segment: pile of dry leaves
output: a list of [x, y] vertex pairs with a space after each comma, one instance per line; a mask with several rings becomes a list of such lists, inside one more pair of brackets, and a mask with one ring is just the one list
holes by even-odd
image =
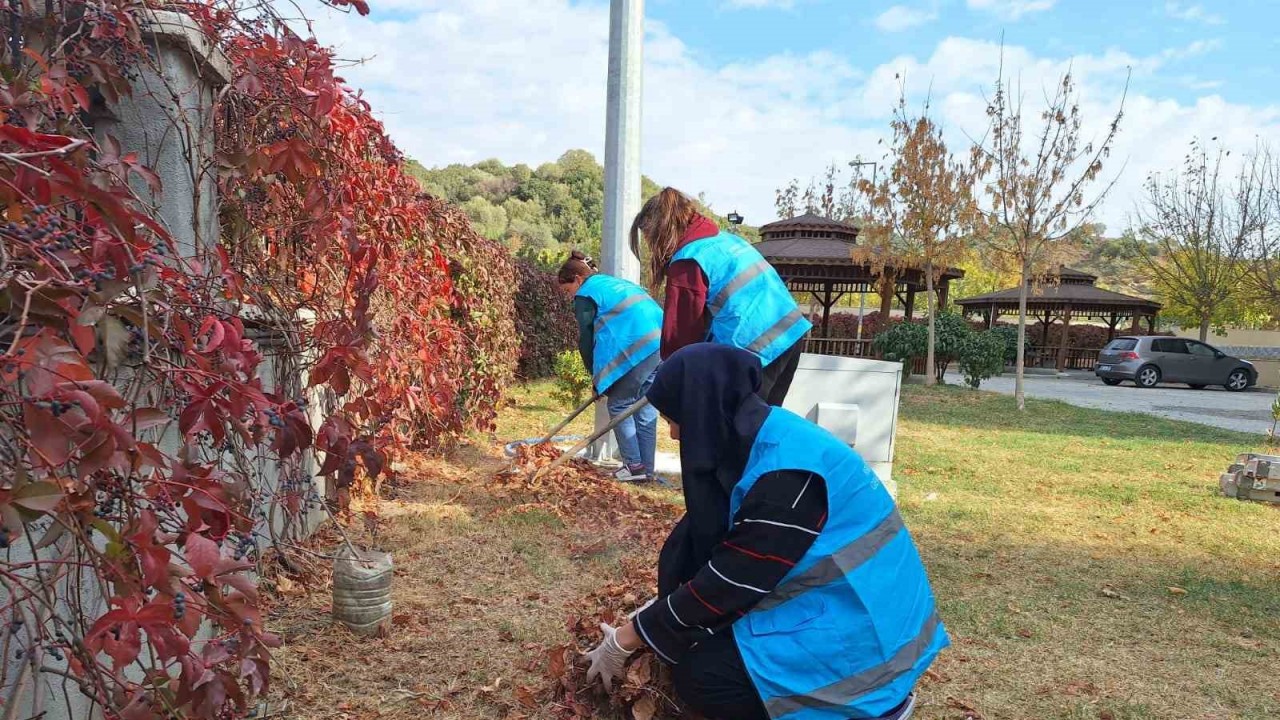
[[611, 527], [622, 530], [630, 536], [643, 532], [659, 544], [679, 517], [679, 508], [669, 502], [630, 492], [613, 478], [583, 459], [576, 458], [553, 469], [545, 470], [562, 452], [548, 444], [517, 446], [513, 463], [495, 476], [488, 488], [492, 496], [512, 500], [515, 504], [504, 509], [508, 513], [525, 512], [538, 508], [588, 528]]
[[657, 551], [681, 514], [677, 505], [631, 492], [584, 460], [575, 460], [538, 473], [558, 457], [559, 451], [551, 445], [519, 446], [514, 464], [493, 478], [491, 492], [519, 503], [505, 510], [512, 513], [539, 507], [579, 526], [600, 529], [600, 551], [611, 541], [632, 548], [621, 562], [622, 578], [567, 606], [569, 641], [546, 651], [548, 683], [541, 696], [554, 716], [564, 720], [624, 717], [645, 720], [690, 717], [677, 703], [666, 667], [649, 652], [638, 653], [629, 662], [624, 679], [615, 682], [613, 695], [606, 694], [599, 683], [587, 684], [583, 654], [601, 641], [600, 622], [617, 626], [654, 593]]
[[628, 614], [653, 594], [651, 586], [652, 567], [642, 568], [627, 566], [624, 580], [605, 587], [580, 601], [571, 610], [567, 629], [573, 639], [572, 643], [555, 647], [549, 651], [548, 673], [553, 713], [562, 720], [608, 717], [619, 715], [637, 720], [661, 720], [691, 717], [679, 704], [672, 687], [668, 669], [650, 652], [637, 653], [628, 663], [624, 678], [616, 680], [613, 695], [605, 694], [599, 682], [587, 684], [582, 654], [601, 642], [599, 623], [603, 621], [615, 626], [624, 622]]

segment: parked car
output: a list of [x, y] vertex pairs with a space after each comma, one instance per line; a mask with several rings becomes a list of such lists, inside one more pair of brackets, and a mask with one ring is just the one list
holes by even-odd
[[1114, 340], [1101, 351], [1095, 373], [1106, 385], [1115, 386], [1124, 381], [1132, 381], [1141, 388], [1151, 388], [1161, 383], [1185, 383], [1196, 390], [1211, 385], [1220, 385], [1233, 392], [1243, 391], [1257, 384], [1258, 376], [1257, 369], [1251, 363], [1228, 355], [1206, 344], [1197, 341], [1170, 337], [1122, 337]]

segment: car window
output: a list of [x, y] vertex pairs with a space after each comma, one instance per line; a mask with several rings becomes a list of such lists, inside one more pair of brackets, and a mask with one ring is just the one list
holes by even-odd
[[1152, 341], [1152, 350], [1155, 352], [1187, 354], [1186, 342], [1181, 339], [1165, 338], [1160, 338]]
[[1118, 339], [1113, 341], [1106, 346], [1105, 351], [1114, 352], [1125, 352], [1134, 350], [1137, 346], [1137, 340], [1129, 338], [1127, 339]]
[[1190, 354], [1202, 357], [1215, 357], [1216, 353], [1214, 349], [1209, 346], [1198, 342], [1188, 341], [1187, 344]]

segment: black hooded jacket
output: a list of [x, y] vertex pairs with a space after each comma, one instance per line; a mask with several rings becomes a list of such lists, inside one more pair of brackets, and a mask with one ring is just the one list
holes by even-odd
[[659, 601], [635, 618], [637, 631], [654, 651], [668, 663], [677, 663], [693, 644], [731, 625], [770, 592], [809, 549], [827, 518], [827, 496], [824, 478], [809, 472], [783, 470], [762, 475], [746, 496], [732, 522], [729, 516], [729, 495], [741, 478], [758, 432], [772, 408], [757, 396], [763, 370], [756, 355], [724, 345], [697, 344], [683, 348], [661, 365], [647, 398], [662, 415], [679, 426], [681, 467], [686, 513], [665, 543], [659, 559]]

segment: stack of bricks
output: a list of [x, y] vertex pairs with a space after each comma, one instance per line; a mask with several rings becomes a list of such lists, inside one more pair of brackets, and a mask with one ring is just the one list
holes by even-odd
[[1238, 457], [1236, 462], [1220, 478], [1220, 487], [1224, 495], [1243, 500], [1263, 501], [1280, 504], [1280, 456], [1244, 454]]

